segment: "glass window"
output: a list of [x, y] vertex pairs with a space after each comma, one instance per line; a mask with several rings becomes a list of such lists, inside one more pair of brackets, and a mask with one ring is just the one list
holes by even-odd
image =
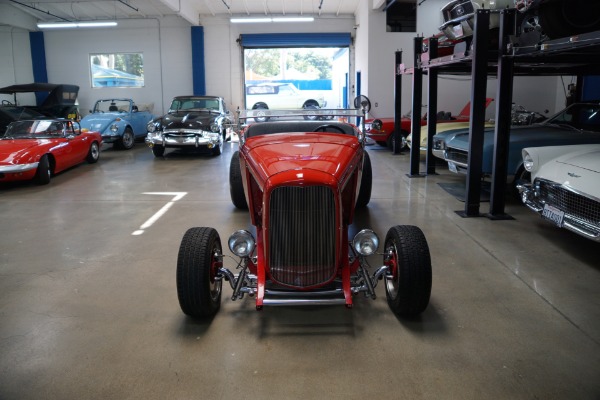
[[144, 81], [143, 58], [143, 53], [116, 53], [112, 54], [90, 54], [90, 67], [92, 88], [110, 87], [144, 87]]

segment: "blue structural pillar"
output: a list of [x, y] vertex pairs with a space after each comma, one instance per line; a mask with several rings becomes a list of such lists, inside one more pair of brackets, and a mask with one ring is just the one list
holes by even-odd
[[192, 61], [193, 85], [193, 95], [206, 95], [205, 65], [204, 36], [203, 26], [193, 26], [191, 29]]
[[[30, 46], [34, 83], [48, 83], [45, 50], [44, 36], [43, 32], [29, 32], [30, 40]], [[48, 94], [47, 92], [35, 92], [37, 105], [40, 105], [44, 101]]]

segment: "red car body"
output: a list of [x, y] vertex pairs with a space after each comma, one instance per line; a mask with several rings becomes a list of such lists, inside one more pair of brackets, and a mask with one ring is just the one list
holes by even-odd
[[[392, 134], [394, 131], [395, 118], [376, 118], [374, 119], [367, 119], [365, 122], [365, 132], [367, 136], [378, 144], [385, 147], [391, 148]], [[437, 122], [465, 122], [470, 120], [470, 100], [458, 114], [453, 116], [448, 113], [438, 113]], [[402, 117], [400, 125], [401, 129], [401, 134], [405, 139], [411, 131], [411, 118], [406, 117]], [[427, 117], [425, 114], [420, 121], [421, 126], [427, 125]], [[486, 98], [486, 109], [493, 100], [492, 98]], [[380, 125], [381, 129], [375, 129], [374, 125]]]
[[7, 182], [33, 179], [42, 184], [48, 184], [51, 176], [85, 161], [94, 163], [98, 160], [102, 139], [100, 133], [81, 131], [77, 122], [58, 119], [49, 120], [36, 120], [18, 121], [10, 124], [5, 133], [0, 139], [0, 182]]
[[[237, 208], [248, 208], [255, 232], [237, 231], [228, 240], [230, 251], [240, 258], [237, 275], [225, 267], [218, 233], [212, 228], [192, 228], [187, 231], [182, 241], [178, 258], [177, 285], [180, 305], [185, 314], [195, 317], [211, 316], [219, 309], [222, 280], [229, 281], [233, 290], [232, 301], [248, 294], [255, 299], [257, 310], [267, 306], [340, 304], [352, 308], [354, 296], [360, 292], [375, 299], [374, 288], [380, 280], [385, 279], [388, 302], [393, 311], [400, 315], [420, 314], [428, 304], [431, 287], [431, 266], [428, 248], [423, 233], [415, 226], [398, 226], [391, 228], [386, 237], [383, 266], [370, 275], [365, 257], [375, 253], [378, 241], [374, 232], [364, 229], [352, 239], [347, 236], [357, 208], [366, 206], [370, 199], [372, 177], [370, 159], [364, 148], [364, 137], [355, 126], [343, 123], [310, 121], [292, 123], [287, 121], [254, 124], [240, 134], [240, 152], [235, 152], [231, 160], [230, 181], [232, 201]], [[401, 255], [409, 254], [414, 258], [400, 262]], [[403, 235], [411, 236], [411, 241], [399, 239]], [[409, 249], [402, 247], [409, 242], [415, 245]], [[408, 291], [399, 296], [400, 286]]]

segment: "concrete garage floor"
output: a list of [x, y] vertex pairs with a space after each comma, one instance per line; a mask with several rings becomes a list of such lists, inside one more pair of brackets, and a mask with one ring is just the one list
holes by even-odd
[[[224, 247], [231, 231], [250, 226], [248, 215], [233, 208], [229, 198], [228, 171], [233, 144], [219, 157], [167, 153], [165, 159], [155, 159], [145, 145], [137, 144], [133, 151], [104, 150], [97, 165], [81, 165], [54, 178], [49, 185], [20, 184], [0, 187], [2, 231], [0, 245], [0, 399], [527, 399], [600, 399], [600, 245], [553, 227], [514, 201], [506, 208], [516, 221], [492, 221], [486, 218], [463, 219], [454, 212], [464, 205], [441, 189], [437, 182], [459, 182], [463, 179], [439, 168], [440, 175], [419, 179], [407, 179], [409, 155], [393, 155], [378, 146], [369, 147], [374, 173], [373, 197], [367, 210], [359, 212], [355, 228], [372, 227], [383, 238], [392, 224], [415, 224], [425, 232], [432, 254], [433, 284], [431, 303], [420, 319], [400, 320], [388, 309], [382, 284], [375, 301], [359, 297], [351, 311], [341, 307], [303, 308], [268, 308], [256, 313], [252, 299], [232, 302], [228, 285], [224, 290], [222, 309], [212, 321], [195, 322], [180, 312], [175, 287], [176, 256], [183, 233], [192, 226], [212, 226], [219, 231]], [[141, 226], [170, 201], [172, 206], [151, 225]], [[481, 212], [487, 212], [488, 203], [482, 203]], [[177, 193], [186, 195], [173, 202]]]

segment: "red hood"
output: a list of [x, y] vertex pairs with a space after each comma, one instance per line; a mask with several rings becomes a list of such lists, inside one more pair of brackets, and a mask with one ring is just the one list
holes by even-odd
[[54, 141], [47, 139], [17, 139], [13, 140], [0, 140], [0, 165], [24, 163], [35, 161], [39, 158], [39, 155], [44, 153], [46, 148], [52, 147]]
[[[283, 134], [273, 134], [249, 138], [246, 143], [244, 151], [260, 181], [264, 182], [269, 178], [286, 171], [291, 173], [295, 171], [308, 170], [315, 171], [318, 175], [326, 174], [338, 181], [342, 179], [356, 157], [356, 150], [360, 145], [357, 138], [351, 135], [319, 133], [285, 133]], [[303, 175], [297, 179], [306, 181], [307, 177]]]

